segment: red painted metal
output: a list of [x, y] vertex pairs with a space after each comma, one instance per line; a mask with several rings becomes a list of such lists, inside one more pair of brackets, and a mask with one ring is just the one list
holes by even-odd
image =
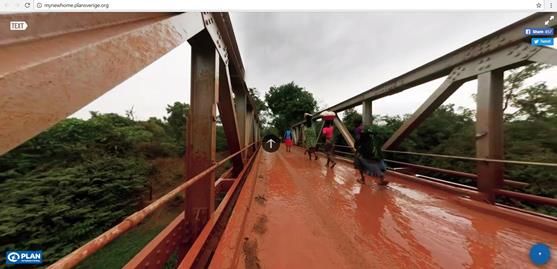
[[42, 14], [0, 14], [0, 25], [8, 25], [10, 20], [21, 17], [28, 20], [30, 25], [27, 31], [10, 32], [8, 27], [0, 27], [0, 65], [0, 102], [2, 111], [0, 115], [0, 155], [6, 152], [64, 119], [144, 68], [192, 36], [203, 28], [200, 14], [191, 13], [181, 14], [170, 13], [166, 14], [155, 13], [138, 16], [137, 14], [84, 14], [79, 21], [76, 14]]
[[[236, 120], [238, 132], [240, 145], [243, 146], [247, 144], [246, 137], [246, 131], [247, 133], [246, 125], [247, 103], [247, 93], [239, 91], [237, 91], [234, 97], [236, 117]], [[241, 157], [245, 160], [247, 155], [244, 153]]]
[[234, 183], [236, 179], [234, 178], [221, 178], [215, 182], [215, 193], [219, 193], [224, 192], [224, 193], [228, 192], [228, 191]]
[[503, 196], [505, 196], [522, 200], [539, 204], [549, 205], [552, 206], [557, 207], [557, 199], [553, 198], [540, 196], [529, 194], [516, 192], [502, 189], [498, 189], [494, 190], [495, 194]]
[[[240, 134], [238, 130], [238, 126], [234, 102], [231, 90], [231, 84], [229, 76], [229, 68], [221, 62], [220, 64], [219, 79], [219, 93], [218, 100], [219, 98], [218, 106], [219, 112], [226, 138], [229, 152], [233, 153], [243, 147], [240, 141]], [[234, 176], [238, 175], [243, 169], [243, 163], [242, 156], [233, 157]]]
[[[187, 129], [185, 163], [186, 179], [190, 178], [209, 167], [216, 161], [216, 109], [218, 101], [220, 59], [213, 43], [207, 31], [203, 31], [187, 41], [191, 44], [191, 75], [190, 106]], [[197, 235], [215, 209], [215, 193], [214, 184], [215, 176], [214, 172], [209, 174], [186, 191], [185, 202], [185, 208], [186, 222], [193, 236]]]
[[232, 158], [248, 149], [252, 145], [250, 145], [218, 162], [198, 174], [168, 193], [164, 195], [143, 209], [134, 213], [115, 226], [105, 232], [74, 251], [47, 268], [54, 269], [63, 269], [72, 268], [123, 234], [143, 221], [148, 216], [161, 207], [170, 201], [179, 194], [183, 192], [197, 182], [202, 179]]
[[258, 173], [259, 165], [261, 164], [261, 160], [255, 162], [247, 177], [236, 202], [233, 213], [230, 217], [218, 244], [215, 250], [214, 255], [209, 268], [213, 269], [230, 268], [235, 268], [236, 263], [242, 254], [241, 242], [243, 233], [246, 228], [246, 219], [251, 206], [253, 195]]
[[490, 204], [475, 200], [460, 197], [454, 200], [460, 204], [475, 211], [485, 213], [496, 217], [502, 221], [510, 221], [531, 227], [554, 234], [557, 229], [557, 218], [528, 211], [500, 204]]
[[[439, 168], [421, 165], [412, 164], [410, 163], [391, 160], [386, 159], [385, 162], [392, 163], [402, 165], [413, 168], [424, 170], [433, 171], [455, 176], [472, 179], [473, 180], [477, 180], [477, 175], [475, 174], [457, 171]], [[505, 185], [517, 188], [524, 188], [530, 185], [524, 182], [517, 181], [505, 179], [504, 181]]]
[[539, 162], [526, 161], [506, 160], [502, 159], [484, 158], [480, 158], [460, 156], [449, 155], [437, 154], [433, 154], [417, 152], [402, 151], [390, 150], [382, 150], [385, 152], [403, 154], [420, 156], [424, 156], [441, 158], [445, 158], [457, 160], [475, 161], [482, 162], [491, 162], [505, 164], [529, 165], [533, 165], [551, 167], [557, 167], [557, 163]]
[[392, 171], [387, 171], [387, 174], [391, 174], [394, 176], [412, 181], [412, 182], [421, 183], [435, 187], [439, 189], [447, 191], [456, 194], [460, 195], [464, 195], [470, 197], [480, 200], [482, 197], [480, 193], [476, 191], [462, 188], [449, 185], [444, 183], [439, 182], [435, 182], [430, 180], [419, 178], [415, 176], [396, 172]]
[[195, 241], [178, 267], [179, 268], [207, 268], [211, 256], [217, 245], [221, 235], [225, 228], [236, 202], [241, 189], [244, 183], [246, 174], [248, 172], [252, 169], [257, 169], [257, 164], [261, 155], [257, 153], [252, 155], [246, 166], [240, 173], [221, 203], [201, 232], [197, 237]]
[[161, 232], [151, 241], [122, 268], [128, 269], [138, 268], [147, 269], [154, 269], [163, 268], [165, 263], [172, 255], [176, 255], [179, 261], [183, 257], [187, 249], [188, 241], [191, 240], [191, 236], [188, 232], [185, 223], [184, 213], [181, 213]]

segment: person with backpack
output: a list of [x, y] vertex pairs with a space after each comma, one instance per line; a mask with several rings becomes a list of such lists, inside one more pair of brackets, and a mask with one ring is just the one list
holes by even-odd
[[358, 182], [365, 185], [365, 178], [364, 174], [379, 178], [379, 185], [386, 185], [388, 182], [384, 179], [384, 175], [386, 168], [383, 158], [383, 154], [378, 140], [371, 129], [366, 129], [360, 134], [360, 138], [356, 142], [355, 146], [357, 151], [356, 158], [356, 166], [360, 173], [360, 178]]

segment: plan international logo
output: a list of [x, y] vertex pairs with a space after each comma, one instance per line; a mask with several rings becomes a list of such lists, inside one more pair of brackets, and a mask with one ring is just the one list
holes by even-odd
[[42, 251], [9, 251], [7, 252], [6, 253], [6, 263], [7, 265], [16, 264], [42, 264]]

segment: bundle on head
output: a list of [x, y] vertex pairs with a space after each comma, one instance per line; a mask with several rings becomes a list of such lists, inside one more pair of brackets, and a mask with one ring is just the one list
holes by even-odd
[[336, 113], [332, 111], [324, 111], [320, 114], [325, 121], [333, 121], [335, 119], [336, 115]]

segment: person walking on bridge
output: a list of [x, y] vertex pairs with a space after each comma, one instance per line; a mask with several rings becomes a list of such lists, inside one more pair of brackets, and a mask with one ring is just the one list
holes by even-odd
[[334, 158], [334, 151], [333, 132], [334, 134], [333, 122], [329, 120], [326, 120], [323, 128], [322, 133], [325, 138], [325, 151], [327, 158], [326, 166], [328, 167], [331, 162], [332, 164], [329, 168], [333, 168], [336, 164], [336, 162]]
[[293, 143], [292, 140], [292, 132], [290, 128], [287, 128], [284, 134], [284, 141], [286, 146], [286, 150], [287, 152], [291, 152], [291, 148]]
[[312, 153], [314, 156], [316, 161], [318, 159], [317, 152], [317, 136], [314, 127], [312, 118], [312, 114], [306, 113], [304, 115], [305, 120], [304, 127], [304, 145], [306, 150], [305, 150], [304, 154], [308, 153], [308, 157], [310, 161], [312, 158]]
[[[355, 127], [353, 132], [354, 138], [356, 142], [359, 140], [364, 129], [362, 119], [360, 118], [358, 119], [356, 119], [355, 123], [356, 127]], [[358, 164], [357, 157], [358, 159], [358, 151], [355, 152], [354, 163], [354, 167], [355, 169], [359, 169]]]
[[356, 142], [355, 146], [357, 151], [356, 158], [356, 166], [359, 170], [360, 174], [360, 179], [357, 181], [362, 184], [365, 184], [365, 178], [364, 173], [379, 178], [379, 185], [386, 185], [388, 182], [384, 178], [384, 173], [386, 169], [380, 144], [375, 135], [370, 128], [363, 131], [360, 135], [360, 138]]

